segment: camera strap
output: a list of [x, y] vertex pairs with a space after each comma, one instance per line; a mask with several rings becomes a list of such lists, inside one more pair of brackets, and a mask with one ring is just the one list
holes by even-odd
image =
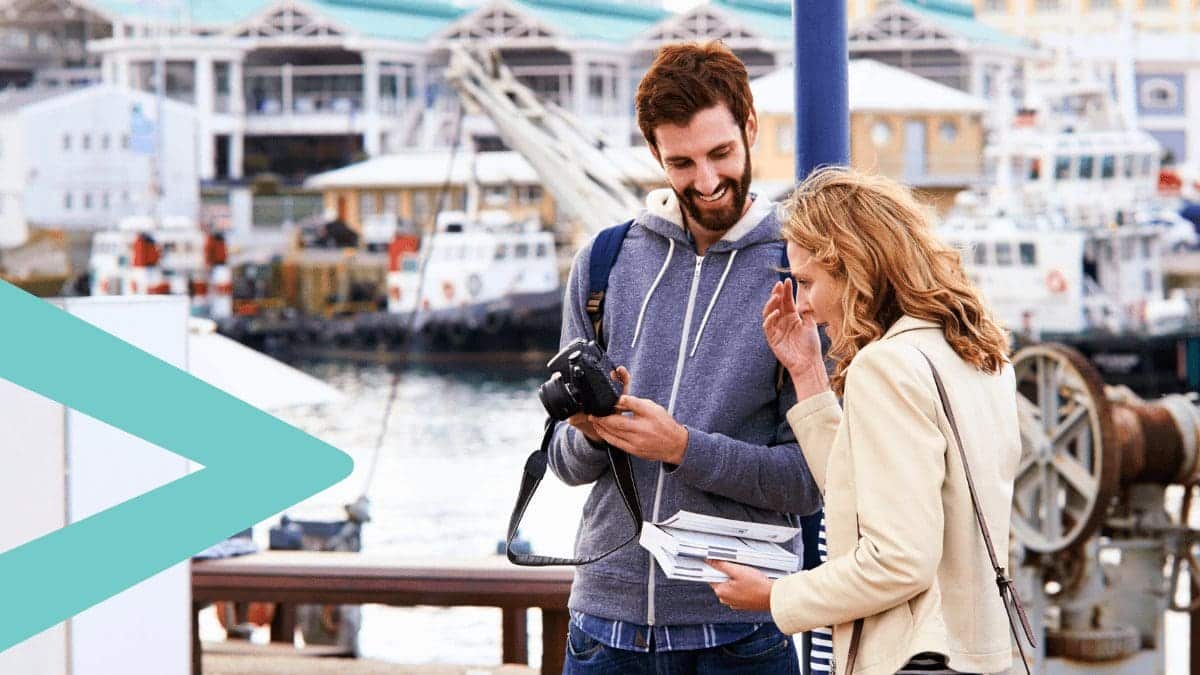
[[506, 542], [506, 555], [510, 562], [522, 566], [580, 565], [597, 561], [636, 540], [640, 535], [642, 527], [642, 518], [639, 499], [632, 468], [628, 454], [605, 443], [611, 469], [619, 492], [633, 523], [633, 534], [626, 540], [604, 552], [581, 558], [563, 558], [514, 552], [512, 546], [518, 527], [535, 492], [546, 472], [549, 446], [557, 426], [555, 419], [547, 417], [541, 446], [527, 458], [517, 500], [508, 527]]

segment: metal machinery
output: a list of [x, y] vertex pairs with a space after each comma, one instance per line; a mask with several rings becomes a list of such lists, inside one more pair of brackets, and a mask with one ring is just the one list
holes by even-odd
[[460, 95], [469, 111], [487, 115], [506, 144], [529, 162], [559, 205], [582, 223], [586, 232], [592, 234], [627, 219], [642, 208], [636, 186], [661, 173], [646, 153], [609, 145], [602, 137], [588, 129], [570, 113], [551, 103], [541, 101], [504, 66], [495, 52], [474, 52], [461, 45], [453, 45], [445, 77]]
[[1014, 355], [1023, 448], [1013, 495], [1012, 561], [1018, 585], [1040, 639], [1035, 661], [1035, 673], [1165, 673], [1166, 648], [1163, 636], [1167, 610], [1192, 614], [1191, 672], [1200, 672], [1200, 564], [1196, 549], [1200, 533], [1190, 514], [1200, 473], [1200, 412], [1189, 397], [1175, 394], [1147, 402], [1124, 388], [1105, 387], [1094, 367], [1080, 353], [1061, 345], [1048, 343], [1025, 348]]

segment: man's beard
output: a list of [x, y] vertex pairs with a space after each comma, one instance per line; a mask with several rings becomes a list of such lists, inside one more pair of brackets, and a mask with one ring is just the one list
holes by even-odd
[[687, 188], [682, 195], [676, 190], [676, 194], [690, 219], [705, 230], [719, 233], [727, 231], [740, 219], [748, 196], [751, 179], [751, 162], [749, 150], [744, 140], [744, 170], [738, 182], [728, 178], [722, 182], [713, 193], [719, 192], [723, 188], [730, 190], [732, 194], [732, 202], [728, 207], [717, 210], [702, 210], [698, 202], [700, 193], [693, 188]]

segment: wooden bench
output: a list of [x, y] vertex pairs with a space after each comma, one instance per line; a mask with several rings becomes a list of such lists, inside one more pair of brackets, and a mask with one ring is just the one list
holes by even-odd
[[[260, 601], [290, 604], [380, 604], [396, 606], [485, 606], [502, 608], [502, 655], [504, 663], [528, 663], [525, 610], [534, 607], [542, 609], [542, 673], [562, 673], [568, 622], [567, 601], [574, 572], [569, 568], [540, 568], [516, 567], [503, 558], [457, 562], [428, 562], [362, 553], [291, 551], [268, 551], [246, 556], [192, 563], [192, 595], [195, 612], [214, 601]], [[193, 617], [193, 673], [201, 675], [198, 617]]]

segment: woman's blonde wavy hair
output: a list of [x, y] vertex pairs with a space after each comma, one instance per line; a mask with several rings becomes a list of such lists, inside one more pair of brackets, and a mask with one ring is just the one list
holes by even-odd
[[919, 203], [908, 188], [888, 178], [843, 168], [825, 168], [815, 171], [797, 187], [785, 208], [789, 211], [781, 232], [784, 238], [811, 253], [815, 263], [846, 283], [841, 331], [829, 350], [837, 362], [832, 384], [836, 393], [843, 394], [845, 371], [859, 350], [879, 338], [903, 314], [939, 323], [950, 346], [961, 358], [984, 372], [997, 373], [1008, 360], [1007, 333], [996, 323], [979, 292], [966, 277], [959, 252], [943, 243], [933, 231], [932, 214]]

